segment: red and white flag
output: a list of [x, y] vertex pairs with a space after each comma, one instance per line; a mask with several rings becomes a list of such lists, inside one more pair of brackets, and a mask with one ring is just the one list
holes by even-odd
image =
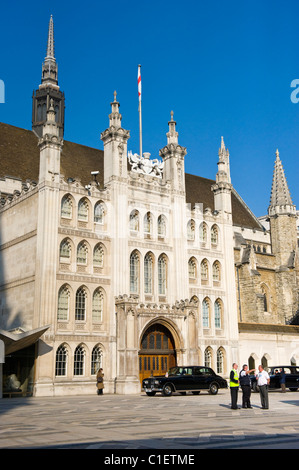
[[138, 85], [138, 89], [139, 103], [141, 100], [141, 73], [140, 69], [141, 67], [142, 66], [138, 65], [138, 79], [137, 81]]

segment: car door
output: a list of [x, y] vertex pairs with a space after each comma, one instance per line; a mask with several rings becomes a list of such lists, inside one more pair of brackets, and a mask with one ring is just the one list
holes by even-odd
[[175, 377], [174, 383], [177, 391], [181, 391], [192, 390], [193, 388], [193, 381], [192, 368], [188, 367], [183, 367], [181, 371], [180, 370], [180, 375]]
[[205, 388], [205, 375], [201, 367], [194, 367], [193, 370], [193, 390], [199, 390]]
[[212, 380], [212, 373], [210, 368], [206, 367], [200, 367], [201, 381], [201, 389], [208, 389], [210, 384]]
[[299, 387], [298, 375], [297, 374], [296, 367], [284, 367], [285, 374], [286, 380], [286, 388], [293, 388], [295, 389]]
[[270, 378], [270, 388], [271, 388], [275, 389], [280, 388], [280, 369], [276, 367], [268, 371]]

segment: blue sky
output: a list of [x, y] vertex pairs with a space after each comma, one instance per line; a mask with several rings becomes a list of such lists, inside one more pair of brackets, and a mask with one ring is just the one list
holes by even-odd
[[1, 7], [0, 32], [2, 55], [0, 77], [5, 83], [5, 103], [0, 105], [0, 121], [24, 128], [31, 129], [31, 102], [33, 89], [37, 89], [41, 79], [41, 66], [46, 54], [47, 32], [50, 15], [54, 17], [55, 53], [58, 64], [59, 84], [66, 97], [65, 139], [103, 149], [99, 134], [108, 127], [108, 117], [114, 90], [118, 93], [123, 126], [131, 132], [128, 149], [139, 152], [138, 98], [137, 93], [137, 65], [142, 64], [142, 97], [143, 151], [149, 151], [154, 159], [165, 144], [171, 110], [173, 109], [179, 135], [179, 143], [187, 148], [185, 163], [186, 172], [213, 179], [217, 171], [218, 151], [222, 134], [230, 153], [232, 183], [246, 203], [257, 216], [265, 215], [268, 209], [276, 148], [279, 149], [293, 201], [299, 209], [298, 184], [299, 123], [299, 104], [291, 101], [291, 81], [299, 78], [299, 0], [281, 2], [276, 0], [251, 1], [155, 0], [150, 1], [71, 1], [51, 1], [3, 2]]

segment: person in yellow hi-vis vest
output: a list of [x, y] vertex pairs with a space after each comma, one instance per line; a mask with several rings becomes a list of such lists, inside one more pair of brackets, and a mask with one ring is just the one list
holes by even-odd
[[238, 398], [239, 382], [239, 376], [237, 371], [238, 367], [237, 363], [233, 363], [232, 368], [230, 375], [230, 382], [231, 402], [231, 409], [238, 409], [237, 402]]

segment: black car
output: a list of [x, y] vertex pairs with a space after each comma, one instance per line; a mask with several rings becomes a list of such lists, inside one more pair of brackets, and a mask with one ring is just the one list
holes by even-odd
[[161, 392], [165, 396], [171, 396], [173, 392], [179, 392], [183, 394], [190, 390], [194, 395], [200, 393], [200, 390], [208, 390], [210, 394], [214, 395], [218, 393], [218, 388], [227, 388], [227, 381], [215, 373], [211, 368], [202, 366], [185, 366], [181, 367], [177, 366], [172, 368], [171, 368], [165, 376], [154, 376], [144, 379], [142, 383], [142, 387], [148, 396], [154, 396], [157, 392]]
[[[272, 366], [265, 369], [268, 373], [270, 377], [269, 389], [281, 389], [280, 381], [281, 375], [282, 370], [285, 374], [285, 384], [288, 389], [292, 391], [297, 391], [299, 387], [299, 367], [293, 366]], [[250, 377], [253, 391], [258, 391], [257, 381], [254, 375]]]

